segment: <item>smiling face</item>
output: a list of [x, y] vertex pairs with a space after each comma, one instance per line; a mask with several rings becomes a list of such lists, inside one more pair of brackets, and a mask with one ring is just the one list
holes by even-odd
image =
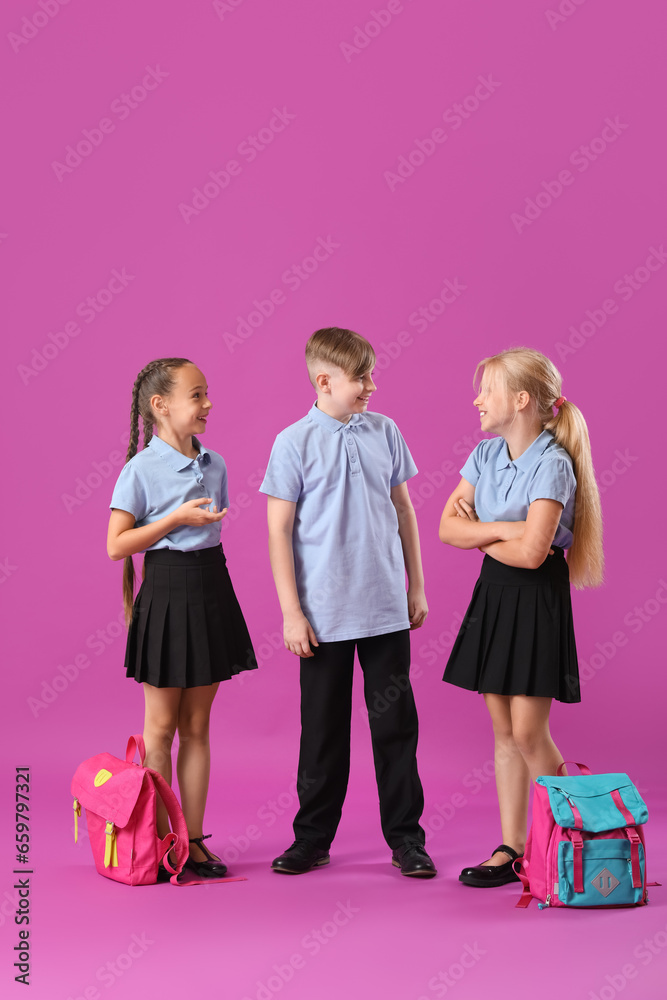
[[478, 394], [474, 401], [474, 405], [478, 408], [480, 419], [480, 429], [485, 432], [503, 436], [516, 417], [516, 409], [509, 397], [499, 371], [487, 366], [484, 370]]
[[208, 388], [203, 374], [196, 366], [189, 364], [181, 367], [175, 371], [173, 388], [167, 396], [153, 396], [151, 402], [160, 430], [160, 436], [164, 438], [163, 429], [170, 436], [180, 439], [195, 435], [200, 435], [206, 430], [206, 421], [212, 405], [207, 395]]
[[316, 380], [318, 392], [318, 408], [342, 422], [347, 422], [353, 414], [366, 412], [372, 394], [377, 388], [369, 371], [359, 376], [349, 375], [341, 369], [331, 365], [326, 371], [318, 373]]

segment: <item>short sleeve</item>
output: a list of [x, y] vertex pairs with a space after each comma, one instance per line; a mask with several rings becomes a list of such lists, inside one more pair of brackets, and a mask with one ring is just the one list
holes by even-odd
[[147, 494], [146, 484], [142, 475], [136, 464], [129, 462], [122, 469], [115, 486], [110, 504], [110, 509], [119, 509], [129, 512], [134, 516], [136, 521], [140, 521], [148, 514], [150, 507]]
[[222, 509], [229, 506], [228, 483], [228, 478], [226, 465], [223, 459], [221, 457], [222, 465], [221, 480], [220, 489], [221, 505], [220, 509]]
[[258, 490], [271, 496], [293, 502], [298, 502], [303, 486], [303, 475], [300, 457], [296, 448], [282, 432], [275, 440], [270, 456], [264, 479]]
[[488, 439], [482, 439], [471, 453], [460, 471], [462, 477], [473, 486], [477, 485], [481, 472], [489, 457], [489, 445], [493, 442]]
[[392, 453], [392, 471], [390, 485], [392, 488], [405, 482], [409, 479], [416, 475], [418, 470], [404, 439], [396, 424], [392, 421], [391, 424], [391, 430], [390, 445]]
[[540, 463], [535, 471], [528, 488], [528, 504], [538, 499], [552, 499], [561, 503], [564, 507], [576, 490], [576, 480], [571, 462], [565, 457], [561, 455], [555, 455]]

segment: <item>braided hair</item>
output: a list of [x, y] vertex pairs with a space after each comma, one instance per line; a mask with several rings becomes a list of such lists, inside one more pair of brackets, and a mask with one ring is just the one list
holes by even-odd
[[[143, 447], [145, 448], [152, 438], [155, 419], [150, 399], [155, 395], [168, 396], [174, 387], [175, 382], [174, 371], [192, 362], [184, 358], [161, 358], [152, 361], [138, 373], [133, 387], [130, 414], [130, 436], [126, 459], [126, 463], [137, 454], [139, 439], [139, 415], [142, 419]], [[132, 556], [128, 556], [124, 559], [123, 582], [123, 598], [126, 622], [131, 623], [134, 598], [135, 573]]]

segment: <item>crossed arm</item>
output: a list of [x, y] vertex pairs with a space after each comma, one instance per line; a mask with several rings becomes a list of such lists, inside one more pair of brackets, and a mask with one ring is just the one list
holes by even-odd
[[441, 518], [439, 534], [440, 540], [456, 547], [467, 549], [476, 547], [506, 565], [523, 568], [535, 569], [543, 563], [550, 551], [563, 508], [559, 502], [551, 499], [537, 499], [530, 504], [526, 520], [513, 522], [507, 521], [480, 522], [474, 510], [475, 487], [462, 478], [458, 486], [450, 496], [446, 504]]

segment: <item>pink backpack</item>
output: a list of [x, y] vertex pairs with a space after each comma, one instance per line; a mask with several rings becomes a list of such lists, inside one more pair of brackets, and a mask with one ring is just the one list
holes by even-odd
[[[160, 862], [172, 873], [170, 881], [178, 886], [178, 877], [187, 859], [189, 850], [187, 826], [178, 800], [164, 778], [156, 771], [143, 765], [146, 753], [142, 735], [129, 737], [125, 762], [108, 753], [101, 753], [81, 763], [72, 780], [71, 791], [74, 798], [75, 842], [78, 838], [78, 821], [82, 805], [86, 812], [88, 833], [98, 874], [131, 885], [153, 884], [157, 882]], [[165, 804], [173, 831], [162, 839], [158, 837], [156, 825], [156, 807], [158, 796]], [[132, 762], [136, 749], [140, 756], [142, 767]], [[168, 855], [173, 850], [177, 864], [172, 868]]]
[[559, 768], [557, 776], [539, 776], [534, 786], [533, 818], [524, 856], [513, 863], [523, 886], [523, 893], [516, 906], [527, 907], [534, 896], [538, 900], [540, 908], [559, 906], [580, 907], [639, 906], [648, 902], [643, 824], [648, 820], [648, 810], [638, 791], [626, 773], [593, 775], [586, 765], [576, 764], [581, 773], [575, 776], [562, 776], [563, 763]]

